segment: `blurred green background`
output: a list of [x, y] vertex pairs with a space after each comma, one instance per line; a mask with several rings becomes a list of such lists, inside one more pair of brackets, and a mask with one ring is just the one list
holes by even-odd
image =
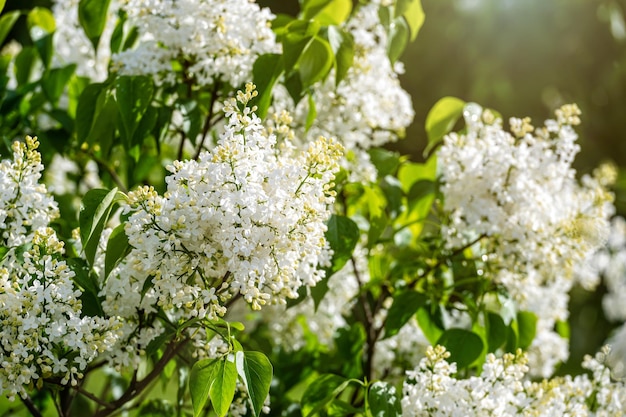
[[[419, 161], [426, 143], [424, 124], [427, 113], [436, 101], [445, 96], [455, 96], [499, 111], [505, 118], [530, 116], [538, 126], [562, 104], [576, 102], [583, 111], [582, 124], [578, 129], [582, 149], [575, 166], [582, 173], [590, 172], [600, 162], [610, 160], [626, 168], [626, 25], [624, 17], [626, 0], [421, 0], [427, 19], [416, 41], [409, 45], [402, 58], [406, 70], [401, 79], [403, 86], [412, 95], [416, 116], [404, 140], [389, 146]], [[575, 372], [583, 354], [596, 351], [613, 326], [604, 319], [600, 306], [601, 290], [593, 295], [577, 289], [572, 296], [572, 358], [561, 371]], [[260, 0], [260, 4], [270, 7], [275, 13], [297, 14], [298, 0]], [[626, 214], [626, 176], [623, 171], [617, 188], [617, 204], [620, 214]], [[7, 9], [27, 9], [36, 5], [49, 5], [51, 0], [7, 0]], [[25, 26], [17, 24], [12, 36], [23, 40]]]

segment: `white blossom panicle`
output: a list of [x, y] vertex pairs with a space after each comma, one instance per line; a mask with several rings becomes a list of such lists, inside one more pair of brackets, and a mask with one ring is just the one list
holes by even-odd
[[582, 365], [592, 373], [573, 377], [568, 376], [533, 382], [525, 379], [529, 370], [525, 356], [520, 351], [516, 355], [506, 354], [499, 358], [492, 354], [488, 355], [481, 374], [464, 379], [456, 379], [456, 364], [446, 362], [450, 354], [442, 346], [428, 348], [425, 358], [414, 371], [407, 371], [407, 378], [403, 387], [402, 410], [405, 417], [495, 416], [502, 417], [529, 417], [568, 416], [595, 417], [622, 416], [626, 411], [626, 388], [623, 383], [610, 380], [610, 370], [604, 365], [605, 351], [598, 353], [595, 358], [587, 357]]
[[247, 103], [256, 93], [253, 85], [248, 84], [245, 91], [225, 104], [227, 125], [216, 147], [210, 152], [203, 152], [196, 161], [177, 161], [170, 167], [171, 175], [166, 178], [167, 191], [162, 197], [148, 186], [129, 193], [129, 203], [124, 209], [130, 216], [126, 228], [126, 233], [133, 248], [116, 276], [109, 278], [103, 291], [106, 295], [105, 308], [112, 314], [128, 315], [137, 306], [155, 304], [166, 311], [182, 310], [187, 317], [215, 318], [226, 313], [228, 300], [239, 295], [256, 310], [269, 303], [284, 303], [286, 298], [295, 298], [301, 285], [313, 286], [323, 277], [323, 271], [317, 267], [329, 263], [330, 250], [324, 236], [334, 194], [332, 182], [342, 147], [332, 140], [321, 138], [303, 152], [287, 147], [280, 152], [275, 146], [275, 137], [265, 132], [259, 119]]
[[371, 181], [376, 180], [376, 171], [366, 151], [373, 147], [380, 146], [404, 136], [404, 132], [413, 120], [414, 112], [410, 95], [401, 87], [398, 76], [403, 70], [401, 63], [392, 64], [387, 54], [388, 35], [378, 16], [378, 6], [374, 4], [360, 5], [358, 11], [342, 26], [353, 38], [355, 45], [354, 63], [343, 80], [336, 86], [336, 75], [334, 69], [325, 81], [319, 82], [312, 87], [312, 97], [315, 104], [316, 117], [309, 129], [305, 128], [310, 109], [308, 99], [301, 100], [296, 107], [286, 91], [278, 86], [275, 90], [274, 104], [271, 111], [278, 115], [285, 109], [292, 114], [294, 119], [293, 124], [297, 137], [306, 142], [320, 136], [334, 136], [340, 139], [346, 150], [346, 158], [342, 164], [352, 172], [352, 179], [356, 181], [364, 179]]
[[14, 160], [0, 161], [0, 181], [3, 190], [0, 196], [0, 213], [2, 217], [2, 245], [4, 249], [0, 265], [0, 322], [2, 326], [0, 341], [0, 394], [14, 399], [16, 395], [25, 396], [28, 389], [42, 383], [42, 379], [56, 377], [61, 384], [75, 384], [81, 378], [89, 363], [115, 345], [120, 336], [118, 319], [86, 316], [82, 310], [81, 291], [76, 288], [73, 282], [74, 273], [63, 258], [64, 247], [48, 224], [58, 215], [56, 204], [47, 193], [44, 185], [38, 184], [43, 168], [36, 138], [27, 137], [25, 141], [13, 144]]
[[27, 136], [24, 143], [17, 141], [12, 145], [13, 159], [7, 159], [0, 161], [0, 222], [1, 244], [7, 248], [19, 246], [31, 240], [36, 230], [45, 227], [59, 215], [57, 204], [47, 192], [45, 185], [39, 183], [44, 167], [41, 162], [41, 156], [37, 150], [39, 143], [36, 138]]
[[56, 24], [56, 29], [53, 37], [54, 49], [53, 62], [54, 66], [64, 66], [70, 64], [76, 64], [76, 74], [90, 79], [95, 82], [101, 82], [107, 78], [109, 62], [111, 58], [110, 41], [117, 19], [114, 18], [119, 5], [117, 0], [112, 0], [109, 5], [106, 22], [98, 44], [97, 52], [85, 33], [79, 22], [79, 0], [53, 0], [52, 10]]
[[[450, 221], [443, 227], [444, 237], [451, 248], [471, 245], [478, 255], [488, 260], [485, 273], [508, 290], [520, 309], [534, 312], [539, 318], [538, 328], [553, 333], [543, 339], [559, 341], [553, 329], [556, 321], [567, 319], [568, 292], [577, 278], [576, 272], [584, 263], [607, 239], [609, 227], [608, 219], [612, 212], [612, 196], [605, 188], [605, 180], [602, 175], [586, 176], [579, 182], [571, 165], [579, 149], [573, 125], [579, 123], [580, 110], [574, 105], [564, 106], [556, 112], [556, 120], [548, 120], [543, 128], [533, 129], [528, 119], [510, 119], [512, 134], [503, 130], [501, 121], [475, 104], [469, 104], [464, 111], [467, 133], [447, 135], [438, 154], [438, 164], [445, 211]], [[549, 349], [538, 343], [540, 336], [530, 349], [538, 349], [532, 359], [542, 357], [554, 364], [567, 358], [567, 351], [562, 345]], [[554, 367], [531, 363], [532, 370], [544, 369], [542, 376], [548, 376]], [[589, 288], [597, 284], [597, 279], [578, 281]], [[545, 355], [550, 351], [561, 354], [551, 358]]]
[[251, 0], [123, 0], [121, 7], [128, 14], [129, 22], [139, 30], [139, 43], [135, 49], [123, 51], [113, 57], [120, 74], [133, 75], [153, 75], [156, 85], [177, 83], [174, 68], [180, 66], [184, 77], [193, 81], [197, 85], [210, 85], [218, 81], [237, 86], [250, 79], [253, 63], [260, 54], [280, 51], [270, 26], [273, 16], [267, 7], [262, 9]]

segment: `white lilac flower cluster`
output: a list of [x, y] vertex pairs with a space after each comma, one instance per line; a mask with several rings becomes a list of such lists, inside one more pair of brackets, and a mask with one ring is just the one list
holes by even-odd
[[606, 351], [598, 353], [594, 359], [588, 355], [582, 365], [592, 373], [573, 377], [568, 376], [533, 382], [525, 379], [528, 370], [527, 361], [523, 354], [506, 354], [501, 358], [488, 354], [481, 374], [464, 379], [455, 378], [456, 364], [446, 362], [450, 354], [442, 346], [428, 348], [425, 358], [414, 371], [407, 371], [407, 378], [403, 386], [402, 411], [405, 417], [491, 416], [506, 417], [568, 416], [594, 417], [622, 416], [626, 411], [626, 387], [623, 383], [611, 381], [610, 371], [604, 364]]
[[410, 95], [401, 87], [398, 77], [403, 71], [401, 62], [391, 63], [387, 53], [388, 35], [378, 16], [378, 5], [372, 4], [360, 5], [358, 10], [342, 27], [354, 38], [355, 48], [354, 63], [343, 80], [337, 86], [334, 69], [327, 79], [314, 85], [312, 89], [312, 97], [315, 104], [316, 118], [307, 132], [306, 121], [310, 110], [308, 100], [301, 100], [295, 107], [287, 92], [279, 87], [275, 88], [275, 99], [272, 111], [278, 114], [284, 109], [293, 114], [296, 136], [306, 140], [317, 137], [334, 135], [339, 138], [346, 149], [347, 155], [351, 162], [345, 162], [355, 181], [363, 180], [376, 181], [376, 171], [366, 150], [394, 141], [403, 136], [405, 130], [413, 120], [414, 112]]
[[106, 79], [108, 72], [108, 67], [111, 56], [110, 41], [117, 19], [113, 18], [117, 11], [119, 5], [117, 0], [109, 1], [108, 16], [100, 38], [97, 51], [95, 51], [92, 44], [85, 33], [79, 22], [79, 0], [53, 0], [52, 10], [56, 24], [56, 28], [53, 38], [54, 45], [53, 66], [61, 66], [72, 64], [77, 64], [76, 74], [90, 79], [94, 82], [100, 82]]
[[250, 79], [253, 63], [260, 54], [280, 51], [269, 23], [274, 17], [267, 8], [261, 9], [254, 1], [243, 0], [124, 0], [120, 6], [128, 14], [129, 22], [139, 30], [139, 42], [137, 47], [114, 55], [113, 60], [122, 75], [153, 75], [156, 85], [177, 83], [175, 68], [180, 65], [184, 78], [193, 80], [195, 85], [211, 85], [218, 81], [237, 86]]
[[13, 145], [13, 161], [5, 160], [0, 163], [0, 180], [2, 192], [0, 196], [0, 208], [3, 255], [0, 264], [0, 322], [2, 326], [0, 341], [0, 394], [13, 398], [17, 395], [26, 395], [26, 389], [40, 383], [43, 378], [57, 377], [60, 384], [75, 384], [82, 376], [89, 363], [117, 342], [119, 324], [116, 320], [83, 315], [80, 292], [73, 284], [74, 273], [62, 258], [64, 247], [48, 224], [58, 215], [56, 205], [46, 191], [45, 185], [37, 184], [43, 169], [40, 155], [36, 150], [39, 142], [27, 136], [25, 143], [17, 142]]
[[247, 104], [256, 94], [253, 85], [248, 84], [245, 91], [225, 103], [227, 126], [213, 151], [201, 153], [198, 160], [177, 161], [169, 168], [172, 174], [166, 178], [167, 191], [162, 197], [151, 188], [144, 187], [130, 193], [124, 212], [129, 215], [126, 230], [132, 249], [117, 272], [107, 280], [101, 293], [106, 296], [103, 306], [108, 314], [132, 317], [139, 307], [150, 314], [157, 307], [186, 317], [215, 318], [226, 313], [229, 301], [240, 296], [255, 309], [270, 303], [284, 303], [286, 298], [295, 298], [301, 285], [313, 286], [322, 278], [323, 272], [317, 265], [326, 265], [330, 258], [330, 249], [325, 239], [326, 224], [335, 195], [332, 182], [343, 147], [331, 140], [320, 138], [305, 151], [297, 151], [285, 141], [277, 148], [275, 136], [266, 134], [259, 118]]
[[[579, 147], [573, 126], [579, 123], [579, 109], [574, 105], [564, 106], [556, 112], [556, 120], [547, 120], [544, 127], [533, 129], [528, 119], [510, 119], [512, 134], [503, 130], [501, 120], [473, 103], [465, 108], [466, 133], [447, 135], [437, 156], [445, 211], [450, 221], [443, 228], [444, 238], [450, 248], [471, 245], [477, 256], [484, 260], [484, 273], [506, 288], [520, 310], [533, 311], [539, 318], [537, 336], [529, 352], [533, 371], [543, 376], [550, 375], [555, 365], [567, 357], [567, 342], [554, 331], [555, 322], [567, 319], [568, 293], [575, 281], [575, 272], [606, 239], [608, 234], [608, 219], [613, 211], [612, 196], [605, 188], [606, 180], [602, 175], [586, 176], [579, 182], [571, 165]], [[582, 280], [582, 284], [589, 288], [597, 284], [597, 280]]]

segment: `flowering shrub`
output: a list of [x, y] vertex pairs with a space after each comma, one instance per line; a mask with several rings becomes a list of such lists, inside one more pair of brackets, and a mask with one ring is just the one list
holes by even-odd
[[[562, 106], [542, 127], [534, 128], [528, 119], [509, 119], [510, 134], [496, 112], [448, 96], [435, 104], [426, 121], [429, 157], [419, 164], [379, 146], [402, 138], [414, 115], [410, 97], [399, 84], [401, 50], [417, 35], [424, 18], [419, 0], [378, 1], [302, 0], [298, 16], [277, 15], [249, 0], [54, 1], [52, 7], [25, 11], [31, 44], [8, 43], [1, 53], [0, 134], [11, 144], [0, 163], [0, 394], [0, 410], [11, 415], [57, 416], [350, 415], [395, 416], [539, 416], [556, 415], [614, 416], [626, 413], [626, 388], [622, 382], [624, 329], [608, 340], [613, 344], [583, 363], [589, 375], [553, 376], [568, 354], [567, 327], [569, 292], [576, 283], [591, 291], [603, 282], [606, 316], [620, 323], [626, 319], [623, 309], [626, 231], [613, 206], [614, 166], [601, 166], [592, 175], [578, 176], [572, 165], [579, 148], [576, 131], [581, 115], [576, 105]], [[0, 35], [6, 36], [22, 11], [0, 17]]]

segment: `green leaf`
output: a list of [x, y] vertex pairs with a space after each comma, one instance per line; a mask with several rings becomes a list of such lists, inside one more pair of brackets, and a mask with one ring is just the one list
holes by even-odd
[[360, 237], [360, 232], [356, 223], [347, 217], [338, 215], [332, 215], [327, 224], [327, 229], [325, 237], [333, 251], [332, 264], [331, 268], [326, 272], [328, 277], [342, 268], [351, 257], [355, 247]]
[[418, 323], [422, 331], [428, 340], [432, 344], [436, 344], [439, 339], [444, 332], [443, 328], [437, 321], [435, 316], [431, 313], [427, 307], [423, 307], [418, 310], [417, 315], [416, 315]]
[[113, 190], [95, 189], [88, 191], [82, 200], [79, 216], [80, 232], [83, 248], [86, 258], [90, 265], [93, 265], [94, 260], [102, 231], [107, 221], [111, 211], [115, 203], [124, 199], [124, 195], [115, 188]]
[[388, 49], [388, 57], [392, 63], [396, 62], [401, 56], [405, 49], [410, 39], [410, 30], [406, 21], [403, 17], [395, 18], [391, 27]]
[[402, 412], [401, 403], [394, 386], [384, 381], [378, 381], [369, 386], [368, 401], [370, 410], [372, 417], [402, 417]]
[[112, 270], [124, 257], [128, 252], [130, 248], [128, 238], [124, 229], [125, 224], [123, 222], [114, 229], [108, 239], [105, 257], [105, 278], [108, 277]]
[[448, 96], [441, 99], [432, 107], [427, 116], [425, 126], [428, 138], [428, 144], [423, 154], [427, 156], [442, 139], [445, 135], [451, 131], [458, 120], [461, 116], [466, 102], [457, 98]]
[[126, 148], [129, 149], [133, 146], [132, 140], [134, 133], [138, 126], [152, 99], [154, 85], [151, 77], [145, 76], [121, 76], [115, 79], [115, 85], [117, 104], [126, 140]]
[[310, 92], [307, 94], [308, 100], [308, 105], [309, 107], [307, 115], [305, 127], [305, 131], [308, 131], [313, 124], [316, 118], [317, 114], [315, 103], [314, 98], [313, 100], [313, 96]]
[[91, 317], [104, 317], [105, 315], [98, 295], [100, 291], [99, 284], [99, 280], [97, 275], [91, 271], [84, 260], [79, 258], [70, 258], [66, 260], [67, 264], [74, 273], [74, 275], [72, 279], [82, 292], [80, 297], [82, 304], [82, 308], [81, 315]]
[[92, 126], [96, 110], [96, 107], [100, 94], [105, 88], [104, 84], [98, 83], [87, 85], [80, 95], [76, 109], [76, 122], [75, 126], [77, 138], [80, 143], [87, 142]]
[[[352, 0], [337, 0], [325, 1], [323, 0], [318, 3], [327, 3], [322, 7], [308, 7], [304, 12], [306, 18], [313, 18], [321, 24], [324, 25], [340, 25], [349, 17], [352, 10]], [[310, 6], [313, 2], [309, 2]], [[311, 15], [313, 11], [315, 14]]]
[[258, 57], [253, 66], [253, 79], [259, 93], [253, 100], [252, 105], [257, 105], [256, 115], [262, 119], [265, 118], [272, 99], [272, 90], [278, 78], [283, 72], [283, 62], [280, 54], [266, 54]]
[[334, 54], [335, 84], [338, 85], [346, 76], [350, 67], [353, 65], [355, 50], [354, 40], [351, 34], [336, 26], [329, 26], [327, 34], [329, 43]]
[[0, 44], [4, 44], [4, 42], [7, 36], [20, 16], [20, 10], [15, 10], [5, 14], [0, 17]]
[[14, 70], [15, 76], [18, 86], [21, 86], [25, 84], [29, 81], [33, 69], [37, 54], [35, 48], [31, 47], [24, 47], [20, 53], [16, 57], [14, 63]]
[[301, 408], [303, 417], [307, 417], [318, 413], [342, 391], [346, 388], [349, 382], [346, 378], [332, 374], [322, 374], [307, 387], [301, 398]]
[[327, 76], [333, 64], [333, 52], [330, 46], [329, 42], [320, 37], [315, 36], [302, 53], [298, 62], [298, 70], [304, 88], [307, 87]]
[[396, 17], [401, 16], [405, 18], [410, 30], [411, 35], [410, 40], [414, 41], [425, 20], [425, 14], [422, 8], [421, 1], [419, 0], [397, 0], [395, 11]]
[[237, 371], [243, 382], [246, 387], [253, 415], [258, 417], [260, 413], [267, 395], [268, 395], [273, 373], [272, 365], [266, 356], [260, 352], [246, 351], [237, 351], [235, 361]]
[[[4, 8], [6, 1], [7, 0], [0, 0], [0, 12], [2, 12]], [[1, 41], [0, 43], [2, 43]]]
[[488, 333], [487, 336], [488, 348], [488, 352], [494, 352], [502, 346], [506, 342], [507, 332], [507, 328], [502, 317], [498, 314], [491, 312], [487, 312], [487, 318], [486, 325]]
[[45, 69], [49, 68], [53, 54], [54, 54], [53, 37], [54, 34], [50, 33], [40, 37], [34, 41], [34, 45], [37, 51]]
[[54, 32], [56, 28], [55, 20], [53, 14], [49, 9], [42, 7], [35, 7], [28, 13], [27, 18], [27, 26], [29, 30], [32, 30], [35, 26], [43, 30], [48, 34], [50, 34]]
[[483, 343], [481, 337], [475, 333], [464, 329], [457, 328], [453, 328], [445, 331], [438, 340], [436, 344], [444, 346], [451, 353], [448, 361], [456, 363], [459, 369], [466, 368], [479, 358], [483, 350]]
[[387, 318], [385, 322], [385, 338], [396, 335], [403, 326], [409, 321], [412, 316], [416, 314], [418, 310], [426, 304], [427, 298], [424, 294], [413, 291], [405, 291], [393, 297], [393, 302], [388, 312]]
[[528, 348], [531, 344], [536, 334], [537, 317], [534, 313], [527, 311], [521, 311], [517, 313], [518, 341], [518, 347], [524, 350]]
[[371, 160], [377, 170], [379, 178], [382, 178], [388, 175], [393, 175], [396, 171], [400, 165], [401, 159], [398, 153], [381, 148], [372, 148], [367, 151]]
[[108, 9], [111, 0], [80, 0], [78, 8], [78, 13], [79, 21], [85, 33], [93, 46], [94, 50], [97, 50], [99, 40], [104, 30], [108, 16]]
[[42, 86], [43, 90], [50, 102], [56, 104], [65, 89], [66, 86], [73, 75], [76, 68], [76, 64], [71, 64], [64, 67], [52, 69], [45, 73], [42, 79]]
[[569, 340], [570, 336], [570, 327], [568, 322], [560, 320], [556, 322], [555, 327], [556, 332], [563, 338]]
[[204, 409], [209, 398], [211, 383], [218, 360], [216, 359], [203, 359], [196, 362], [192, 367], [189, 376], [189, 390], [191, 397], [192, 404], [194, 412], [194, 417], [198, 417]]
[[362, 359], [365, 350], [364, 348], [367, 338], [365, 329], [362, 323], [357, 322], [348, 327], [340, 328], [336, 334], [335, 341], [338, 352], [338, 358], [341, 364], [342, 375], [354, 378], [358, 378], [363, 374]]
[[214, 410], [219, 417], [222, 417], [226, 415], [232, 402], [236, 388], [237, 378], [237, 368], [234, 362], [233, 362], [225, 358], [218, 362], [213, 374], [213, 377], [210, 384], [209, 394]]
[[301, 14], [305, 20], [311, 19], [319, 13], [326, 7], [334, 0], [305, 0], [301, 2]]

